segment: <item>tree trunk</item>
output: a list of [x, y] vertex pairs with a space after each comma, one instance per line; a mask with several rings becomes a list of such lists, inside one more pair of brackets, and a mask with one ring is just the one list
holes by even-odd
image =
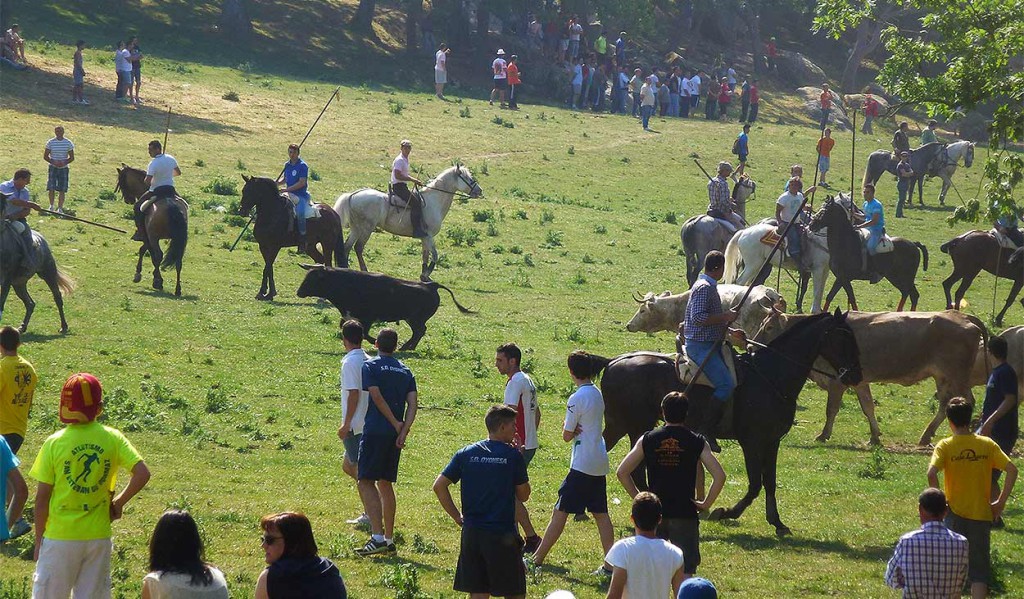
[[857, 35], [855, 43], [849, 54], [841, 79], [841, 90], [848, 94], [857, 93], [857, 73], [865, 57], [877, 48], [880, 42], [881, 24], [876, 20], [863, 20], [857, 29]]
[[356, 13], [352, 20], [351, 25], [354, 29], [364, 31], [370, 31], [372, 28], [372, 22], [375, 11], [376, 0], [360, 0]]
[[406, 38], [406, 48], [408, 52], [412, 53], [416, 51], [418, 47], [417, 38], [417, 26], [422, 18], [423, 0], [406, 0], [407, 8], [405, 28]]
[[246, 6], [245, 0], [224, 0], [218, 24], [223, 33], [243, 39], [247, 38], [252, 33], [252, 24]]
[[476, 17], [477, 27], [477, 36], [479, 47], [483, 49], [487, 49], [487, 40], [489, 31], [490, 15], [489, 5], [487, 0], [479, 0], [477, 7]]

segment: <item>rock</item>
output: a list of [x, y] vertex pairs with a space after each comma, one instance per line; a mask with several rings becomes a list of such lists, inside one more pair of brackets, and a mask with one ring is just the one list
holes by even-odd
[[[821, 118], [820, 97], [823, 88], [815, 87], [801, 87], [796, 90], [799, 97], [803, 100], [804, 106], [805, 114], [816, 122], [820, 122]], [[849, 129], [851, 125], [845, 111], [842, 100], [834, 90], [830, 90], [833, 100], [833, 107], [829, 117], [829, 123], [832, 127], [841, 130]]]
[[777, 60], [777, 66], [780, 76], [789, 83], [798, 87], [814, 85], [819, 86], [828, 79], [823, 70], [801, 53], [779, 50]]
[[[849, 94], [842, 97], [847, 107], [862, 107], [866, 97], [866, 94]], [[881, 96], [872, 94], [872, 96], [877, 102], [879, 106], [879, 115], [883, 114], [890, 109], [890, 102]]]

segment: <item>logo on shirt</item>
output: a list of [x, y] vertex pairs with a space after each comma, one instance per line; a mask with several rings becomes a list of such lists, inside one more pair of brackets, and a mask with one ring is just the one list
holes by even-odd
[[963, 461], [974, 462], [988, 460], [989, 456], [986, 454], [979, 455], [972, 449], [965, 449], [960, 452], [960, 454], [951, 458], [951, 462], [956, 462]]
[[64, 462], [62, 475], [71, 489], [77, 493], [86, 494], [94, 493], [101, 489], [108, 478], [112, 465], [111, 460], [103, 458], [104, 448], [95, 444], [87, 443], [76, 447], [71, 451], [72, 458]]
[[501, 464], [503, 465], [508, 463], [507, 458], [501, 457], [491, 457], [473, 456], [469, 458], [469, 463], [494, 464]]

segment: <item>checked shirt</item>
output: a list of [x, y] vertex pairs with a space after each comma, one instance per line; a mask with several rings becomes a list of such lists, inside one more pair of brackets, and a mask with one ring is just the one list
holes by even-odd
[[724, 214], [728, 214], [732, 212], [732, 204], [728, 182], [720, 176], [710, 180], [708, 184], [709, 202], [709, 210], [719, 210]]
[[885, 579], [888, 586], [903, 590], [903, 598], [908, 599], [947, 599], [960, 597], [968, 570], [968, 542], [966, 538], [950, 530], [942, 522], [932, 521], [923, 524], [922, 528], [903, 535], [896, 546], [894, 554], [888, 563]]
[[705, 274], [701, 274], [691, 290], [691, 294], [686, 308], [684, 324], [684, 336], [686, 341], [707, 342], [715, 342], [722, 338], [724, 330], [727, 325], [707, 325], [707, 318], [712, 315], [721, 314], [722, 310], [721, 300], [716, 286], [717, 282]]

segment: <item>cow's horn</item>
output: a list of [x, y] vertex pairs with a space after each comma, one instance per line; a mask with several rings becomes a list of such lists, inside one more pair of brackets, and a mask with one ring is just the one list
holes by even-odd
[[640, 304], [644, 303], [644, 299], [638, 295], [638, 292], [633, 292], [632, 296], [635, 302], [640, 303]]
[[300, 263], [300, 267], [308, 271], [312, 270], [317, 269], [323, 268], [323, 265], [319, 264], [312, 264]]

